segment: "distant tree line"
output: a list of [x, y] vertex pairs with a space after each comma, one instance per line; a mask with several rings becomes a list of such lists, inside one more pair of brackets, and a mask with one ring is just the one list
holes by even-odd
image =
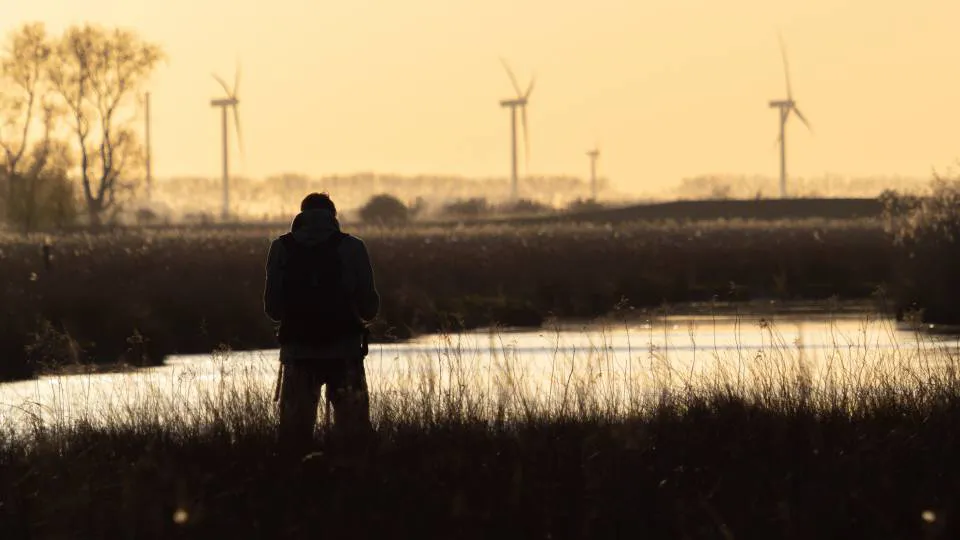
[[[509, 210], [510, 181], [507, 177], [495, 178], [467, 177], [451, 175], [405, 175], [386, 173], [363, 173], [317, 176], [289, 173], [260, 179], [238, 176], [231, 178], [231, 191], [235, 213], [250, 221], [272, 221], [290, 219], [304, 194], [313, 191], [327, 191], [334, 197], [338, 206], [349, 219], [363, 219], [359, 212], [374, 196], [387, 194], [399, 200], [414, 213], [410, 218], [435, 217], [439, 213], [478, 215]], [[176, 177], [155, 180], [151, 207], [172, 221], [198, 222], [216, 220], [216, 213], [221, 203], [222, 186], [220, 178]], [[558, 175], [521, 178], [521, 198], [539, 207], [531, 210], [563, 208], [588, 201], [589, 183], [578, 177]], [[603, 192], [604, 200], [615, 200], [624, 196], [608, 189]]]
[[142, 170], [143, 152], [134, 122], [137, 118], [142, 87], [164, 56], [160, 46], [145, 41], [132, 31], [87, 24], [71, 26], [58, 35], [49, 33], [42, 23], [27, 23], [11, 32], [0, 52], [0, 220], [9, 227], [25, 232], [42, 228], [67, 226], [82, 218], [92, 226], [99, 226], [116, 214], [125, 199], [133, 190]]
[[[829, 175], [809, 178], [797, 177], [788, 179], [788, 192], [791, 197], [804, 197], [808, 198], [829, 197], [873, 198], [888, 190], [894, 189], [899, 191], [920, 189], [926, 184], [927, 178], [887, 177], [857, 177], [851, 178]], [[701, 175], [682, 179], [673, 194], [680, 199], [706, 199], [711, 200], [779, 198], [779, 180], [773, 177], [754, 175]]]
[[417, 198], [410, 206], [391, 194], [384, 193], [373, 196], [359, 209], [358, 216], [360, 220], [368, 224], [387, 226], [400, 226], [417, 219], [464, 220], [512, 216], [528, 216], [543, 215], [561, 212], [585, 212], [605, 209], [604, 205], [591, 199], [577, 199], [572, 201], [565, 207], [560, 209], [529, 199], [523, 199], [492, 204], [487, 198], [477, 197], [448, 201], [442, 204], [432, 206], [422, 198]]

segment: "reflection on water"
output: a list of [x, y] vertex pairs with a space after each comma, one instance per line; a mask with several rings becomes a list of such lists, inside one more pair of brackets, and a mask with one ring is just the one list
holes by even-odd
[[[435, 335], [400, 344], [373, 345], [366, 363], [373, 399], [397, 398], [409, 400], [431, 396], [467, 395], [491, 408], [544, 407], [550, 410], [568, 406], [572, 395], [602, 401], [609, 408], [634, 406], [664, 388], [697, 388], [720, 383], [744, 390], [781, 381], [803, 380], [813, 388], [914, 381], [916, 374], [937, 370], [957, 359], [957, 337], [941, 337], [899, 329], [888, 319], [862, 314], [854, 316], [778, 316], [775, 321], [745, 317], [669, 317], [642, 323], [605, 326], [568, 326], [531, 332], [488, 331], [445, 336]], [[58, 422], [82, 419], [93, 422], [116, 419], [132, 413], [189, 417], [238, 395], [272, 397], [277, 370], [277, 350], [169, 358], [165, 366], [128, 372], [46, 377], [37, 380], [0, 385], [0, 426], [22, 425], [24, 419]]]

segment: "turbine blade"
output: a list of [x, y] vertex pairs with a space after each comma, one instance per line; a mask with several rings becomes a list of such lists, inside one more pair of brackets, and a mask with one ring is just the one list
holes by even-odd
[[796, 106], [792, 106], [791, 109], [803, 123], [811, 132], [814, 130], [806, 118]]
[[229, 96], [233, 95], [229, 88], [225, 81], [222, 78], [215, 74], [212, 74], [213, 78], [222, 86], [228, 96]]
[[231, 97], [237, 100], [241, 71], [241, 67], [238, 59], [236, 66], [235, 76], [235, 80]]
[[500, 60], [507, 73], [514, 88], [516, 92], [518, 97], [522, 97], [522, 93], [520, 87], [514, 74], [504, 58], [501, 57]]
[[785, 76], [787, 95], [788, 100], [792, 100], [792, 87], [790, 77], [789, 66], [786, 46], [783, 39], [782, 34], [778, 34], [778, 37], [781, 51]]
[[522, 95], [523, 99], [528, 99], [535, 85], [536, 80], [536, 76], [532, 76], [529, 85], [525, 94]]

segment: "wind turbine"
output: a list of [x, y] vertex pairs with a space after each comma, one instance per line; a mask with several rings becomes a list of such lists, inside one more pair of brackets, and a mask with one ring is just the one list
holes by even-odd
[[230, 216], [229, 193], [228, 114], [228, 109], [232, 109], [234, 118], [234, 124], [237, 134], [240, 151], [243, 152], [243, 146], [238, 109], [239, 100], [237, 94], [240, 76], [240, 70], [238, 65], [235, 75], [234, 88], [229, 88], [225, 81], [214, 73], [213, 78], [222, 86], [227, 95], [226, 97], [211, 100], [211, 107], [220, 107], [222, 119], [222, 179], [223, 185], [222, 218], [225, 222]]
[[524, 136], [524, 157], [527, 164], [529, 159], [529, 146], [526, 107], [530, 95], [534, 86], [535, 78], [532, 76], [526, 92], [522, 91], [512, 71], [506, 61], [501, 57], [502, 63], [517, 94], [515, 98], [502, 100], [500, 102], [501, 107], [510, 108], [511, 116], [511, 154], [512, 158], [511, 177], [511, 197], [514, 202], [518, 199], [517, 121], [517, 108], [520, 108], [522, 125]]
[[591, 166], [591, 185], [592, 199], [596, 202], [598, 195], [598, 189], [596, 171], [596, 164], [600, 154], [599, 148], [596, 144], [593, 149], [587, 152], [586, 155], [590, 158]]
[[808, 121], [797, 107], [796, 102], [793, 98], [790, 77], [786, 48], [781, 35], [780, 40], [780, 46], [783, 59], [786, 83], [787, 97], [785, 100], [773, 100], [769, 102], [770, 108], [775, 108], [779, 110], [780, 128], [779, 140], [780, 146], [780, 192], [781, 198], [786, 198], [787, 194], [786, 187], [787, 174], [786, 173], [786, 155], [785, 126], [791, 112], [795, 113], [797, 117], [802, 121], [807, 128], [812, 130]]

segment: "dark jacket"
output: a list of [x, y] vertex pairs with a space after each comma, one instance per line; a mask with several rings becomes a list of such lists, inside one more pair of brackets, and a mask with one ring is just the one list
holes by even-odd
[[[340, 242], [338, 250], [343, 267], [343, 287], [353, 297], [357, 314], [366, 322], [376, 317], [380, 307], [380, 298], [375, 286], [373, 272], [368, 253], [363, 240], [347, 234]], [[264, 294], [264, 306], [267, 316], [276, 323], [283, 320], [283, 288], [282, 269], [287, 259], [284, 246], [277, 238], [271, 244], [266, 263], [266, 278]], [[326, 240], [335, 232], [340, 231], [339, 223], [331, 213], [325, 210], [311, 210], [299, 214], [295, 219], [291, 228], [294, 240], [308, 246], [316, 245]], [[327, 359], [351, 357], [361, 353], [362, 334], [358, 332], [343, 337], [338, 343], [320, 347], [294, 343], [281, 346], [281, 361], [298, 358]]]

